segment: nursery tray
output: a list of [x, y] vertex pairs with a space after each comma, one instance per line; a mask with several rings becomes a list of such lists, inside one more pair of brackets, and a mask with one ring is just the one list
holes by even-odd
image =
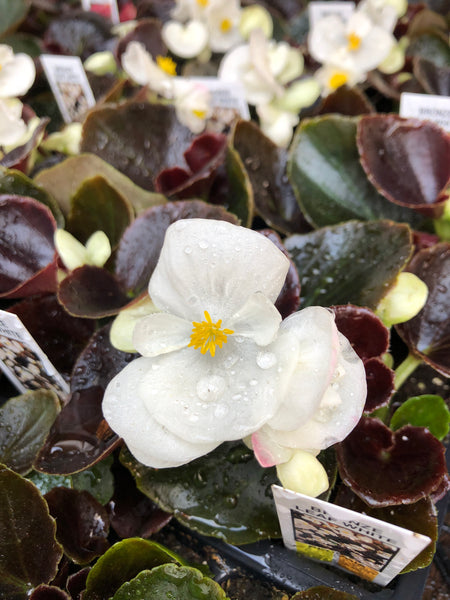
[[[332, 566], [319, 563], [302, 556], [284, 547], [282, 540], [268, 540], [242, 546], [234, 546], [215, 538], [203, 536], [181, 525], [174, 520], [160, 532], [160, 540], [190, 561], [207, 562], [216, 580], [228, 591], [233, 590], [234, 596], [248, 600], [262, 600], [283, 599], [283, 593], [291, 594], [319, 585], [331, 587], [354, 595], [360, 600], [418, 600], [422, 597], [431, 566], [423, 569], [395, 577], [386, 587], [381, 587]], [[438, 515], [438, 526], [440, 532], [444, 521], [450, 498], [449, 493], [436, 504]], [[447, 462], [450, 462], [450, 452], [447, 450]], [[445, 572], [444, 577], [448, 580], [450, 574]], [[242, 595], [237, 594], [242, 589]]]

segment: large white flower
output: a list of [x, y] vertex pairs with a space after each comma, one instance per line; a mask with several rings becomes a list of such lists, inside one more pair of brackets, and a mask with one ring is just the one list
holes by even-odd
[[4, 44], [0, 44], [0, 98], [10, 98], [24, 95], [30, 88], [34, 81], [36, 73], [34, 63], [31, 57], [24, 53], [15, 54], [10, 46]]
[[276, 338], [281, 318], [274, 305], [288, 270], [289, 262], [272, 242], [257, 232], [220, 221], [194, 219], [177, 222], [168, 229], [160, 258], [149, 284], [149, 293], [154, 303], [162, 312], [150, 315], [138, 323], [134, 332], [134, 346], [143, 356], [132, 362], [111, 382], [106, 390], [103, 407], [105, 418], [113, 429], [124, 439], [136, 458], [145, 464], [156, 467], [180, 465], [211, 450], [224, 441], [243, 438], [257, 430], [276, 412], [293, 368], [297, 349], [295, 341], [291, 341], [292, 352], [286, 351], [284, 339], [281, 346]]
[[[169, 227], [157, 266], [149, 282], [149, 293], [154, 304], [161, 312], [151, 314], [136, 323], [133, 338], [135, 348], [142, 354], [111, 381], [105, 393], [103, 409], [106, 420], [125, 441], [136, 458], [147, 465], [159, 468], [178, 466], [210, 451], [224, 441], [252, 437], [255, 454], [263, 465], [289, 462], [291, 473], [294, 454], [298, 465], [299, 449], [310, 455], [314, 470], [319, 464], [313, 456], [321, 449], [344, 438], [360, 417], [365, 397], [364, 367], [346, 340], [338, 333], [331, 313], [326, 308], [314, 307], [292, 315], [280, 326], [281, 318], [274, 305], [288, 269], [288, 261], [270, 240], [251, 230], [220, 221], [194, 219], [179, 221]], [[320, 493], [314, 486], [307, 491]]]
[[357, 74], [366, 73], [375, 68], [387, 57], [395, 43], [395, 39], [390, 32], [372, 22], [368, 15], [361, 11], [356, 11], [346, 23], [338, 15], [331, 15], [319, 20], [311, 30], [308, 39], [308, 45], [310, 53], [314, 59], [321, 63], [332, 65], [345, 71]]

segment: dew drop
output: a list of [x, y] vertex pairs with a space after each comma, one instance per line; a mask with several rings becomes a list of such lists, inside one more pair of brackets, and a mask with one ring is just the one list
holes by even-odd
[[201, 249], [207, 249], [209, 247], [209, 243], [205, 240], [200, 240], [198, 244]]
[[198, 397], [202, 400], [207, 401], [214, 401], [220, 398], [225, 390], [226, 382], [224, 378], [220, 376], [216, 375], [211, 375], [213, 376], [203, 377], [197, 384], [196, 389]]
[[262, 369], [268, 369], [272, 367], [277, 363], [277, 359], [275, 354], [270, 352], [261, 352], [257, 355], [256, 360], [256, 362], [258, 366]]
[[185, 246], [184, 250], [185, 254], [189, 255], [190, 254], [192, 253], [192, 248], [189, 246]]
[[252, 386], [256, 386], [258, 382], [256, 379], [252, 379], [249, 381], [249, 385]]

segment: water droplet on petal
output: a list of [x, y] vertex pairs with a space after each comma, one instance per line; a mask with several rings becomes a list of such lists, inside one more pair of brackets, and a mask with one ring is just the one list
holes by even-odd
[[270, 352], [261, 352], [257, 355], [256, 360], [256, 362], [258, 366], [262, 369], [268, 369], [272, 367], [277, 363], [277, 359], [275, 354]]
[[185, 254], [189, 255], [190, 254], [192, 253], [192, 248], [190, 246], [186, 246], [184, 249]]
[[219, 399], [222, 395], [225, 390], [226, 385], [226, 381], [223, 377], [216, 375], [211, 375], [213, 376], [203, 377], [197, 384], [196, 389], [198, 397], [202, 400], [207, 401], [214, 401]]
[[201, 249], [207, 249], [209, 247], [209, 243], [205, 240], [200, 240], [198, 244]]

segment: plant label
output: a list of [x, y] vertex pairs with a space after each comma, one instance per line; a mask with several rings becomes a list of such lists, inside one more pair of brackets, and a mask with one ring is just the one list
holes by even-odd
[[333, 565], [367, 580], [383, 586], [387, 585], [401, 570], [431, 542], [429, 537], [348, 509], [274, 485], [272, 487], [284, 542], [286, 547], [315, 560]]
[[311, 1], [308, 5], [308, 15], [310, 27], [311, 28], [320, 20], [331, 15], [335, 15], [341, 18], [345, 22], [350, 18], [354, 11], [356, 3], [347, 1]]
[[442, 96], [425, 94], [409, 93], [401, 93], [399, 113], [401, 117], [409, 117], [432, 121], [445, 130], [450, 132], [450, 96]]
[[47, 55], [41, 55], [40, 59], [49, 83], [65, 122], [70, 123], [74, 121], [81, 121], [88, 109], [95, 105], [95, 99], [82, 64], [80, 58], [75, 56]]
[[42, 388], [52, 390], [63, 400], [69, 393], [69, 386], [51, 363], [46, 355], [22, 323], [18, 316], [12, 313], [0, 310], [0, 368], [22, 394], [27, 391]]
[[117, 0], [82, 0], [82, 6], [84, 10], [98, 13], [104, 17], [111, 20], [112, 23], [117, 24], [120, 22], [119, 15]]

